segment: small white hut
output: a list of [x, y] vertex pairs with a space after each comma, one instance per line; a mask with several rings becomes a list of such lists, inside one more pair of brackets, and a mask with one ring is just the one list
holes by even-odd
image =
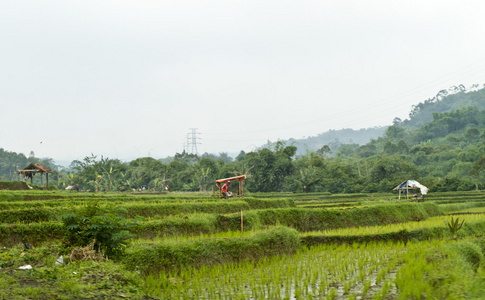
[[416, 189], [419, 189], [421, 193], [423, 196], [427, 194], [428, 190], [429, 189], [425, 186], [414, 180], [407, 180], [402, 183], [394, 188], [393, 190], [398, 190], [399, 194], [399, 200], [401, 196], [401, 194], [405, 194], [406, 195], [406, 199], [410, 198], [409, 197], [410, 190], [414, 193]]

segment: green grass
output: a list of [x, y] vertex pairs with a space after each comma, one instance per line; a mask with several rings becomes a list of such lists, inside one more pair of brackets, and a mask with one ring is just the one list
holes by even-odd
[[[343, 228], [331, 229], [320, 231], [315, 231], [301, 234], [304, 236], [319, 235], [326, 236], [358, 236], [365, 235], [382, 234], [401, 231], [405, 230], [410, 231], [420, 229], [441, 227], [446, 228], [444, 221], [448, 220], [450, 217], [438, 216], [421, 221], [415, 221], [395, 224], [391, 224], [375, 226], [359, 227]], [[485, 222], [485, 215], [479, 214], [469, 215], [460, 218], [466, 220], [467, 223]]]
[[[32, 248], [27, 250], [20, 247], [5, 249], [0, 253], [0, 260], [4, 265], [0, 270], [0, 299], [90, 299], [94, 298], [113, 299], [144, 299], [144, 281], [136, 272], [125, 269], [122, 265], [111, 261], [105, 262], [90, 261], [84, 262], [74, 262], [67, 264], [55, 266], [55, 262], [61, 253], [59, 246]], [[32, 266], [32, 270], [21, 270], [17, 268], [28, 264]], [[4, 263], [8, 261], [8, 267]]]
[[471, 213], [469, 214], [480, 213], [485, 213], [485, 207], [474, 207], [470, 208], [466, 208], [461, 210], [455, 211], [451, 214]]

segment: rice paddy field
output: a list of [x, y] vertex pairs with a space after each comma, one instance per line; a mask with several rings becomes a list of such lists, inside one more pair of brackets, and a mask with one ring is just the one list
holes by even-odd
[[[424, 201], [415, 202], [401, 198], [396, 194], [364, 194], [330, 195], [322, 193], [289, 194], [253, 194], [249, 197], [224, 199], [205, 193], [170, 193], [160, 194], [84, 193], [61, 191], [0, 191], [0, 299], [479, 299], [485, 297], [484, 239], [485, 225], [485, 192], [430, 193]], [[67, 217], [94, 208], [110, 213], [110, 220], [122, 220], [128, 224], [131, 234], [121, 254], [106, 257], [93, 250], [93, 243], [84, 247], [70, 245], [65, 221]]]

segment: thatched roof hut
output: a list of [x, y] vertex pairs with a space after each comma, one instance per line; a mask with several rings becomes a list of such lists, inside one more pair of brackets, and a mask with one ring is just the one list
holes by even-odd
[[45, 172], [46, 176], [46, 186], [48, 186], [48, 174], [54, 172], [48, 168], [40, 164], [32, 163], [23, 169], [18, 171], [22, 175], [27, 178], [30, 178], [32, 184], [33, 182], [33, 178], [35, 174], [40, 174], [41, 178], [41, 186], [43, 183], [43, 175]]

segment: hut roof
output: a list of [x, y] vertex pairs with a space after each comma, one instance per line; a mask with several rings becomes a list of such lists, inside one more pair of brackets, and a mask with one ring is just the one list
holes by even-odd
[[241, 175], [239, 176], [231, 177], [229, 178], [219, 179], [215, 181], [217, 186], [220, 187], [220, 184], [225, 182], [233, 180], [237, 180], [241, 181], [245, 179], [246, 177], [246, 175]]
[[48, 168], [40, 164], [32, 163], [31, 164], [27, 166], [27, 167], [19, 171], [26, 171], [37, 172], [52, 173], [53, 171]]
[[398, 190], [405, 189], [409, 190], [410, 189], [416, 189], [416, 188], [420, 189], [422, 194], [427, 194], [428, 190], [429, 189], [425, 186], [414, 180], [407, 180], [402, 183], [394, 188], [393, 190]]
[[228, 178], [220, 179], [216, 180], [216, 183], [222, 183], [227, 181], [236, 180], [241, 180], [246, 178], [246, 175], [239, 175], [241, 176], [237, 176]]

